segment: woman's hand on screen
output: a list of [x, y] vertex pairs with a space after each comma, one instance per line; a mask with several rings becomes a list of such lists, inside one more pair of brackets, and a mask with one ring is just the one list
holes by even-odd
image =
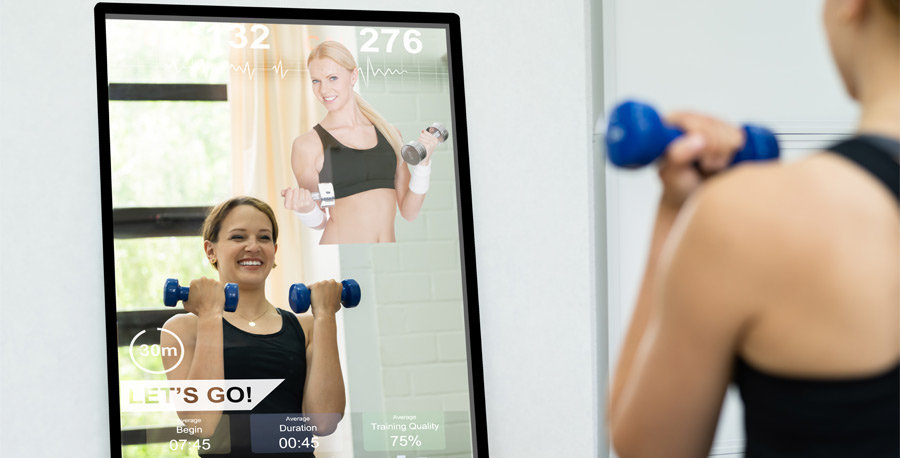
[[298, 188], [286, 188], [281, 191], [285, 208], [296, 212], [307, 213], [313, 210], [316, 206], [316, 202], [312, 198], [311, 192], [304, 188]]
[[185, 311], [193, 313], [199, 317], [210, 316], [222, 316], [224, 309], [225, 298], [224, 289], [225, 284], [209, 278], [201, 277], [201, 278], [192, 280], [190, 284], [190, 291], [188, 300], [184, 301], [184, 307]]
[[416, 140], [420, 143], [425, 147], [426, 151], [426, 155], [424, 159], [420, 162], [424, 165], [430, 164], [430, 159], [435, 149], [441, 142], [432, 134], [425, 130], [422, 130], [418, 139]]
[[314, 317], [318, 317], [333, 316], [341, 307], [341, 302], [342, 284], [333, 280], [325, 280], [313, 284], [309, 287], [311, 299], [311, 309]]

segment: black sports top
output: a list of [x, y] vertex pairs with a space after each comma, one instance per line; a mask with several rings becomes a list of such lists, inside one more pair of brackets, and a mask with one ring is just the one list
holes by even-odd
[[377, 144], [372, 148], [364, 150], [352, 149], [342, 144], [318, 123], [314, 129], [318, 134], [323, 146], [324, 158], [323, 167], [319, 174], [319, 182], [329, 182], [333, 184], [335, 192], [335, 198], [341, 198], [372, 189], [383, 188], [395, 189], [394, 181], [397, 164], [396, 154], [387, 140], [376, 127]]
[[[734, 379], [744, 402], [744, 417], [747, 443], [745, 457], [888, 457], [897, 458], [900, 454], [900, 364], [880, 374], [868, 377], [849, 379], [798, 379], [766, 374], [754, 368], [739, 357], [735, 363]], [[827, 149], [852, 161], [869, 172], [886, 186], [900, 200], [900, 165], [895, 158], [900, 148], [900, 142], [882, 137], [859, 136], [832, 146]]]
[[[252, 453], [250, 439], [251, 435], [250, 418], [252, 414], [265, 413], [299, 414], [302, 410], [302, 397], [307, 367], [305, 335], [295, 315], [288, 311], [278, 308], [282, 321], [282, 328], [276, 333], [263, 335], [248, 333], [237, 328], [223, 319], [223, 339], [224, 373], [225, 379], [286, 379], [250, 411], [227, 411], [230, 436], [219, 426], [211, 439], [214, 449], [230, 444], [230, 454], [200, 454], [211, 457], [235, 457], [258, 456]], [[313, 457], [312, 453], [280, 454], [276, 456]], [[220, 425], [226, 424], [224, 417]]]

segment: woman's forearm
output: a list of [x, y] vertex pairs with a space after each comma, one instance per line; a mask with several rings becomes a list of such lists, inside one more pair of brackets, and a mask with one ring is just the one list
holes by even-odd
[[397, 188], [398, 199], [401, 216], [408, 221], [413, 221], [418, 215], [424, 202], [426, 194], [430, 187], [431, 165], [430, 159], [426, 159], [413, 167], [412, 171], [407, 170], [406, 165], [401, 165], [397, 172], [395, 185]]
[[[313, 340], [311, 347], [309, 374], [304, 393], [304, 413], [310, 414], [320, 435], [328, 434], [335, 428], [345, 409], [345, 391], [337, 344], [337, 331], [335, 315], [314, 318], [314, 325]], [[316, 414], [326, 414], [317, 418]]]
[[187, 378], [193, 380], [217, 380], [224, 379], [224, 369], [222, 315], [198, 317], [197, 326], [197, 333], [193, 356]]
[[401, 216], [408, 221], [412, 221], [416, 219], [420, 211], [425, 199], [425, 194], [417, 194], [407, 189], [399, 206]]
[[[224, 359], [223, 352], [222, 315], [199, 317], [197, 323], [197, 333], [193, 356], [187, 379], [192, 380], [224, 380]], [[214, 432], [222, 416], [222, 411], [188, 411], [177, 413], [181, 419], [199, 419], [200, 433], [195, 434], [199, 437], [210, 437]]]
[[624, 340], [611, 385], [608, 418], [611, 425], [618, 412], [622, 394], [629, 381], [633, 366], [634, 360], [644, 335], [651, 315], [653, 302], [656, 291], [656, 279], [661, 252], [678, 214], [679, 209], [661, 202], [658, 208], [650, 248], [643, 278], [627, 334]]

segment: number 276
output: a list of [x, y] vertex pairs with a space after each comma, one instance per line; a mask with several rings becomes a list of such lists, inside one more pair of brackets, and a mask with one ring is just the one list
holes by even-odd
[[[379, 39], [379, 33], [389, 36], [386, 46], [386, 53], [392, 53], [395, 40], [400, 33], [400, 29], [384, 28], [377, 30], [373, 28], [364, 28], [360, 30], [360, 35], [365, 36], [367, 35], [371, 37], [360, 46], [360, 52], [379, 52], [379, 48], [372, 45]], [[405, 50], [411, 54], [417, 54], [421, 52], [423, 47], [423, 42], [418, 38], [422, 35], [418, 30], [410, 29], [403, 34], [403, 45]]]

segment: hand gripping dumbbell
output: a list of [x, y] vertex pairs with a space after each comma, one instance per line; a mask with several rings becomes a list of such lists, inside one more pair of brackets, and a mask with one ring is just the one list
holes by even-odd
[[[311, 293], [307, 286], [301, 283], [297, 283], [292, 285], [289, 290], [289, 303], [292, 310], [296, 313], [304, 313], [310, 308]], [[358, 283], [352, 279], [347, 279], [342, 281], [342, 285], [341, 302], [344, 307], [351, 308], [355, 307], [359, 304], [361, 297], [361, 291]]]
[[[669, 143], [685, 133], [676, 127], [665, 125], [656, 111], [648, 105], [633, 101], [626, 101], [615, 108], [611, 115], [606, 133], [606, 140], [608, 155], [612, 163], [620, 167], [635, 168], [649, 164], [662, 155]], [[742, 149], [737, 152], [730, 165], [741, 161], [777, 159], [779, 155], [779, 148], [773, 132], [760, 126], [744, 125], [746, 140]]]
[[332, 183], [319, 183], [318, 186], [319, 192], [311, 192], [311, 199], [321, 202], [321, 207], [333, 207], [335, 203], [335, 197], [334, 188]]
[[[417, 141], [413, 140], [403, 145], [401, 149], [401, 155], [405, 161], [411, 165], [416, 165], [427, 156], [426, 147]], [[435, 122], [425, 130], [437, 138], [438, 138], [441, 144], [449, 137], [449, 131], [440, 123]]]
[[[166, 280], [164, 287], [164, 305], [168, 307], [174, 307], [178, 301], [184, 301], [188, 300], [190, 287], [184, 287], [180, 286], [178, 280], [170, 278]], [[234, 312], [237, 307], [239, 295], [238, 290], [238, 285], [235, 283], [226, 283], [224, 288], [225, 296], [225, 301], [224, 310], [228, 312]]]

